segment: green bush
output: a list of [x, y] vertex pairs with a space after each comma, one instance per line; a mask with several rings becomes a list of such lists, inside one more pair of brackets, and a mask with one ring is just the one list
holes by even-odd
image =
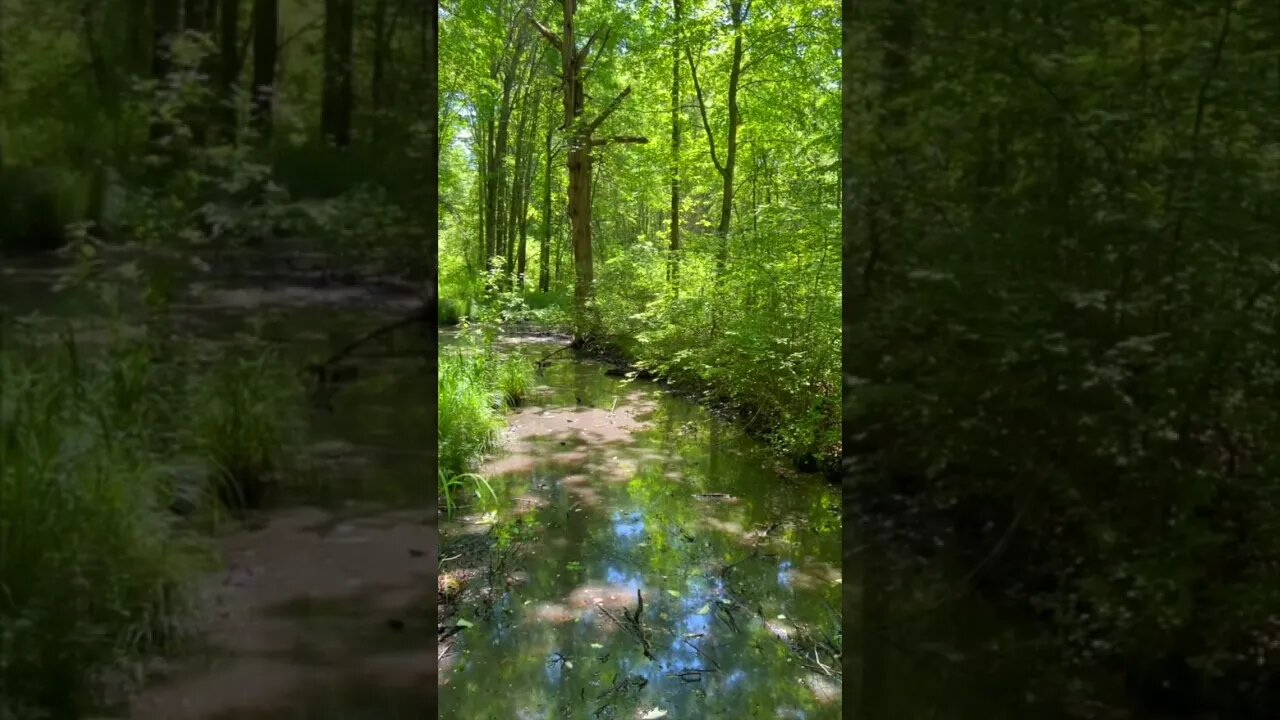
[[[833, 474], [838, 470], [840, 454], [840, 278], [826, 270], [820, 247], [829, 240], [817, 228], [793, 238], [795, 246], [812, 252], [777, 257], [766, 229], [785, 220], [761, 213], [760, 234], [744, 237], [739, 244], [739, 262], [717, 278], [711, 257], [686, 255], [680, 270], [680, 294], [671, 293], [662, 252], [652, 245], [638, 244], [610, 258], [598, 277], [595, 308], [602, 338], [636, 364], [673, 381], [702, 389], [706, 397], [734, 406], [751, 429], [767, 437], [777, 450], [805, 469], [819, 469]], [[759, 282], [761, 272], [772, 278], [768, 284]]]

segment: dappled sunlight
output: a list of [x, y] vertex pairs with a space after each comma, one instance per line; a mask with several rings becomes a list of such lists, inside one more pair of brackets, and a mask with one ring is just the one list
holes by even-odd
[[527, 622], [560, 624], [574, 622], [580, 618], [580, 612], [563, 604], [551, 602], [539, 602], [531, 604], [526, 610], [521, 622]]
[[636, 596], [636, 586], [632, 584], [591, 584], [577, 587], [570, 592], [568, 598], [568, 606], [581, 609], [593, 607], [599, 605], [612, 610], [635, 607], [637, 603]]
[[798, 589], [817, 591], [829, 586], [842, 584], [842, 573], [841, 569], [829, 563], [810, 563], [800, 567], [788, 568], [779, 572], [780, 577], [785, 576], [788, 584]]

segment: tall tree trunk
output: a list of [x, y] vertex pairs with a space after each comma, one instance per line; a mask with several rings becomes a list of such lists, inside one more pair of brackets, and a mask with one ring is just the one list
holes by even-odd
[[516, 104], [520, 109], [514, 152], [514, 163], [509, 200], [509, 217], [505, 240], [506, 272], [508, 276], [508, 288], [513, 284], [509, 281], [516, 275], [516, 241], [523, 223], [520, 214], [525, 206], [524, 187], [526, 168], [531, 162], [531, 153], [528, 135], [530, 127], [529, 119], [541, 98], [535, 97], [531, 107], [530, 102], [531, 87], [528, 80], [532, 75], [538, 57], [531, 52], [527, 75], [522, 73], [518, 80], [520, 87]]
[[717, 276], [722, 275], [727, 264], [728, 250], [728, 238], [733, 206], [734, 178], [737, 152], [737, 135], [740, 119], [737, 97], [742, 71], [743, 48], [742, 43], [742, 27], [745, 20], [745, 10], [742, 0], [730, 0], [730, 19], [734, 34], [734, 39], [727, 100], [729, 119], [727, 132], [725, 161], [721, 163], [716, 153], [714, 135], [708, 120], [705, 100], [697, 75], [697, 69], [691, 53], [685, 52], [688, 58], [702, 122], [709, 141], [711, 158], [722, 179], [721, 206], [716, 232], [718, 240], [716, 267]]
[[525, 160], [525, 169], [520, 194], [519, 233], [519, 245], [517, 253], [517, 266], [516, 273], [521, 291], [524, 287], [527, 268], [527, 247], [528, 213], [535, 163], [532, 137], [536, 132], [539, 121], [539, 112], [542, 106], [541, 85], [535, 90], [533, 102], [529, 110], [533, 115], [528, 134], [522, 143]]
[[729, 121], [725, 162], [724, 167], [720, 217], [717, 229], [720, 244], [717, 259], [717, 272], [722, 274], [727, 263], [728, 253], [728, 237], [733, 206], [735, 172], [738, 146], [737, 138], [740, 121], [739, 108], [737, 98], [740, 79], [743, 54], [742, 35], [742, 25], [744, 21], [744, 8], [742, 0], [734, 0], [731, 4], [734, 39], [732, 64], [729, 84], [728, 101]]
[[583, 111], [584, 101], [583, 79], [575, 42], [573, 18], [576, 11], [576, 0], [562, 0], [563, 11], [561, 47], [565, 121], [564, 126], [570, 135], [567, 163], [568, 181], [568, 213], [575, 271], [574, 305], [577, 317], [575, 324], [575, 340], [584, 341], [588, 332], [586, 313], [589, 300], [593, 292], [593, 265], [591, 231], [591, 179], [590, 132], [584, 133], [575, 123]]
[[147, 10], [148, 0], [128, 0], [125, 12], [125, 52], [127, 69], [129, 74], [136, 77], [144, 76], [148, 69], [148, 60], [147, 56], [148, 46], [145, 35], [148, 14]]
[[485, 232], [484, 255], [482, 266], [487, 270], [490, 259], [496, 252], [496, 214], [497, 192], [496, 131], [494, 108], [490, 107], [486, 121], [485, 144], [485, 169], [483, 175], [485, 190]]
[[[426, 220], [431, 244], [436, 245], [438, 219], [438, 175], [439, 153], [438, 139], [439, 121], [438, 74], [438, 12], [432, 11], [424, 14], [423, 22], [426, 39], [424, 51], [427, 80], [427, 117], [428, 159]], [[431, 247], [428, 253], [428, 276], [426, 280], [427, 308], [430, 318], [438, 318], [438, 268], [437, 247]], [[438, 571], [436, 555], [431, 554], [426, 570], [432, 576]], [[438, 353], [430, 352], [430, 374], [435, 375]], [[435, 412], [428, 412], [430, 425], [439, 421]], [[430, 614], [435, 615], [439, 610], [432, 604]], [[427, 427], [429, 434], [436, 434], [437, 430]], [[428, 617], [431, 622], [436, 622], [437, 618]]]
[[322, 135], [339, 147], [347, 147], [351, 141], [351, 124], [353, 101], [352, 61], [354, 30], [354, 0], [325, 0], [324, 50], [324, 78], [321, 126]]
[[[160, 84], [167, 85], [172, 68], [172, 55], [173, 43], [180, 29], [180, 7], [179, 0], [153, 0], [153, 26], [154, 38], [152, 54], [152, 75]], [[150, 128], [150, 136], [153, 141], [160, 141], [170, 136], [172, 132], [171, 124], [162, 118], [153, 118]]]
[[551, 169], [553, 160], [552, 143], [554, 128], [554, 123], [549, 117], [545, 138], [545, 153], [543, 211], [543, 234], [540, 251], [540, 269], [539, 288], [541, 292], [546, 293], [550, 291], [550, 271], [551, 217], [551, 189], [552, 176]]
[[371, 107], [375, 115], [383, 109], [385, 67], [390, 39], [387, 28], [388, 0], [377, 0], [374, 11], [374, 40], [372, 64], [372, 73], [370, 89], [370, 99]]
[[506, 185], [506, 165], [505, 161], [509, 140], [509, 127], [513, 106], [512, 95], [521, 52], [521, 44], [517, 43], [516, 48], [503, 71], [502, 92], [498, 110], [497, 126], [495, 132], [488, 178], [491, 217], [492, 224], [489, 230], [489, 258], [499, 255], [505, 255], [506, 228], [503, 222], [503, 210], [506, 206], [503, 201], [502, 193]]
[[668, 277], [673, 289], [678, 293], [679, 256], [681, 247], [680, 226], [681, 199], [680, 172], [681, 127], [680, 118], [680, 60], [682, 13], [682, 0], [673, 0], [673, 16], [674, 36], [672, 40], [671, 128], [671, 138], [672, 148], [670, 177], [670, 255]]
[[224, 139], [234, 140], [238, 123], [234, 89], [239, 74], [240, 62], [238, 49], [240, 0], [221, 0], [219, 41], [220, 53], [219, 81], [218, 85], [217, 100], [221, 105], [218, 113], [219, 123]]
[[272, 133], [275, 87], [275, 73], [277, 64], [279, 11], [278, 0], [255, 0], [253, 22], [254, 26], [253, 103], [251, 119], [253, 125], [266, 140]]
[[[574, 299], [575, 317], [575, 343], [582, 344], [593, 330], [594, 323], [588, 319], [589, 302], [593, 292], [593, 261], [591, 235], [592, 148], [612, 142], [648, 142], [644, 137], [616, 137], [596, 140], [591, 136], [621, 104], [632, 90], [629, 86], [619, 95], [591, 122], [577, 122], [583, 111], [584, 97], [582, 70], [599, 31], [591, 36], [580, 50], [574, 42], [574, 15], [576, 11], [576, 0], [563, 0], [562, 34], [557, 36], [530, 15], [530, 20], [544, 37], [561, 55], [563, 88], [564, 126], [568, 134], [568, 206], [576, 277]], [[607, 45], [607, 30], [601, 48]]]

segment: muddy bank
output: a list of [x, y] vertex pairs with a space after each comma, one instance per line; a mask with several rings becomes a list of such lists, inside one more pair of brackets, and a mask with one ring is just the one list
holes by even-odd
[[[427, 654], [428, 554], [434, 552], [434, 536], [422, 512], [392, 512], [377, 508], [330, 511], [312, 507], [294, 507], [263, 515], [253, 524], [218, 539], [215, 544], [227, 567], [204, 580], [201, 595], [204, 612], [197, 629], [203, 640], [196, 654], [157, 663], [157, 679], [134, 699], [129, 717], [141, 720], [282, 717], [413, 717], [409, 708], [425, 708], [431, 697], [431, 664]], [[318, 707], [330, 707], [329, 715], [315, 713]], [[398, 706], [403, 714], [386, 713]]]

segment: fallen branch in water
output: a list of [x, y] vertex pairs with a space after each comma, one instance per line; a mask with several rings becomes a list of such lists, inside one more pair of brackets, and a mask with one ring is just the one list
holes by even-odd
[[568, 345], [559, 348], [546, 355], [535, 363], [535, 367], [540, 370], [541, 370], [550, 358], [559, 353], [572, 348], [572, 345]]
[[652, 661], [657, 661], [652, 653], [649, 641], [644, 629], [642, 618], [643, 602], [641, 591], [637, 587], [637, 597], [638, 603], [634, 614], [624, 609], [625, 622], [619, 619], [600, 603], [596, 603], [596, 607], [600, 610], [633, 638], [642, 645], [644, 656]]
[[306, 369], [315, 374], [323, 382], [325, 374], [328, 368], [347, 356], [362, 345], [371, 340], [403, 327], [419, 323], [424, 323], [429, 319], [427, 308], [425, 307], [407, 317], [379, 327], [350, 343], [325, 361], [317, 364], [310, 364]]

